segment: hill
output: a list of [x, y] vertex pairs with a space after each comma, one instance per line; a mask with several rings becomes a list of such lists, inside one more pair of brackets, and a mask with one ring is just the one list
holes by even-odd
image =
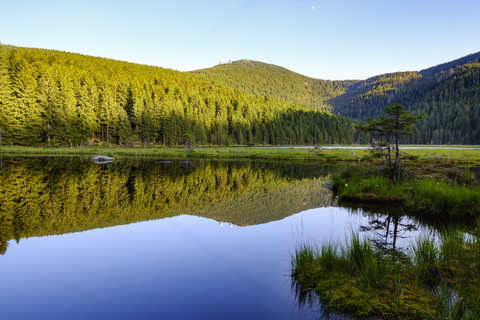
[[250, 94], [278, 99], [320, 110], [331, 111], [332, 107], [327, 101], [335, 97], [342, 95], [351, 84], [355, 83], [355, 81], [335, 81], [321, 80], [308, 77], [278, 66], [261, 62], [248, 60], [240, 60], [225, 64], [220, 64], [211, 68], [203, 69], [191, 72], [200, 75], [205, 79], [214, 81], [231, 87]]
[[388, 73], [360, 81], [332, 81], [309, 78], [278, 66], [255, 61], [243, 60], [191, 72], [183, 72], [63, 52], [0, 45], [0, 143], [27, 145], [71, 146], [76, 145], [111, 143], [126, 145], [142, 144], [181, 145], [188, 141], [196, 145], [311, 144], [350, 143], [357, 141], [352, 123], [383, 115], [384, 107], [398, 102], [416, 114], [424, 113], [425, 117], [416, 124], [414, 136], [403, 139], [402, 143], [463, 144], [480, 144], [480, 52], [421, 71]]
[[437, 144], [480, 144], [480, 138], [480, 83], [480, 52], [420, 71], [390, 73], [376, 76], [362, 81], [328, 81], [309, 78], [280, 67], [255, 61], [242, 60], [192, 72], [202, 76], [206, 79], [230, 86], [247, 93], [262, 96], [268, 96], [317, 109], [330, 111], [336, 114], [364, 122], [369, 117], [375, 118], [384, 113], [384, 107], [398, 102], [416, 114], [424, 113], [425, 117], [417, 123], [414, 136], [404, 138], [402, 142], [406, 143]]
[[353, 141], [352, 121], [287, 101], [244, 93], [231, 87], [217, 83], [194, 74], [65, 52], [0, 45], [0, 142], [7, 144], [65, 146], [105, 143], [125, 145], [152, 143], [173, 146], [186, 143], [219, 145], [240, 144], [304, 144], [349, 143]]

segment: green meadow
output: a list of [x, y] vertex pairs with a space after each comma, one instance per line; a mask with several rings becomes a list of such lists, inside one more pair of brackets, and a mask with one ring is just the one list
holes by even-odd
[[[100, 146], [76, 147], [72, 148], [64, 147], [34, 147], [12, 146], [2, 146], [0, 150], [0, 154], [5, 155], [15, 154], [20, 155], [50, 156], [61, 155], [105, 155], [115, 157], [141, 157], [148, 156], [159, 157], [204, 158], [260, 159], [324, 161], [362, 161], [379, 162], [379, 160], [369, 158], [369, 153], [367, 149], [351, 148], [334, 149], [318, 147], [313, 148], [277, 147], [211, 147], [207, 146], [201, 147], [194, 147], [188, 151], [181, 147], [158, 147], [154, 146], [140, 147], [122, 147], [114, 146], [110, 147]], [[480, 149], [465, 148], [453, 149], [439, 149], [406, 149], [407, 156], [405, 162], [410, 163], [442, 163], [465, 164], [480, 164]]]

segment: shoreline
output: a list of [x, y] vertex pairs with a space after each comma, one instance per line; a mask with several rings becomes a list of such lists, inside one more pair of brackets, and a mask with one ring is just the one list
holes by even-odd
[[[381, 160], [369, 158], [369, 149], [365, 147], [351, 146], [300, 147], [296, 146], [254, 146], [212, 147], [208, 146], [196, 147], [188, 151], [181, 147], [110, 147], [94, 146], [69, 148], [65, 147], [35, 147], [13, 146], [2, 146], [0, 150], [0, 156], [14, 155], [19, 156], [88, 156], [103, 155], [111, 157], [149, 157], [182, 158], [231, 159], [250, 159], [283, 160], [313, 161], [328, 162], [358, 162], [363, 161], [380, 163]], [[440, 146], [436, 147], [428, 146], [423, 147], [416, 146], [408, 151], [408, 156], [403, 160], [407, 163], [432, 163], [467, 164], [480, 164], [480, 150], [473, 146]]]

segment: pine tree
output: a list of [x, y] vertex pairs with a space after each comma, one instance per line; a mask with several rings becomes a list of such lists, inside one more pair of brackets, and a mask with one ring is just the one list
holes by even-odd
[[[387, 166], [392, 177], [398, 178], [401, 171], [401, 155], [399, 149], [399, 140], [402, 135], [413, 135], [412, 125], [418, 120], [422, 118], [424, 114], [416, 116], [412, 116], [410, 111], [405, 111], [405, 107], [397, 103], [393, 106], [388, 106], [384, 108], [389, 117], [380, 116], [378, 120], [375, 120], [369, 117], [367, 125], [357, 125], [358, 129], [374, 134], [378, 138], [382, 140], [373, 146], [377, 150], [385, 157]], [[392, 148], [391, 144], [393, 144], [393, 152]]]

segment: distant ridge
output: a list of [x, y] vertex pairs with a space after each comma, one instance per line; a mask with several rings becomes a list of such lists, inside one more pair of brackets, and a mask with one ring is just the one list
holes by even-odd
[[419, 71], [398, 72], [379, 75], [360, 81], [334, 81], [314, 79], [296, 73], [281, 67], [256, 61], [242, 60], [192, 72], [209, 80], [217, 82], [254, 95], [272, 97], [316, 109], [330, 111], [336, 114], [363, 121], [369, 117], [376, 117], [383, 114], [384, 107], [394, 103], [400, 103], [416, 113], [425, 113], [425, 117], [417, 124], [414, 138], [406, 138], [404, 142], [443, 144], [480, 144], [480, 71], [480, 51], [452, 61]]
[[447, 71], [453, 68], [470, 63], [476, 63], [480, 62], [480, 52], [476, 52], [478, 53], [473, 53], [458, 59], [456, 59], [452, 61], [440, 64], [439, 65], [422, 70], [419, 72], [424, 76], [434, 76], [434, 75], [444, 71]]
[[410, 110], [417, 114], [424, 113], [424, 118], [419, 121], [415, 127], [414, 136], [405, 138], [403, 143], [438, 144], [480, 144], [480, 51], [455, 60], [416, 72], [404, 72], [377, 76], [354, 84], [348, 88], [344, 95], [334, 98], [327, 102], [333, 106], [333, 112], [355, 119], [364, 120], [368, 117], [376, 117], [382, 114], [385, 106], [395, 103], [403, 104]]

